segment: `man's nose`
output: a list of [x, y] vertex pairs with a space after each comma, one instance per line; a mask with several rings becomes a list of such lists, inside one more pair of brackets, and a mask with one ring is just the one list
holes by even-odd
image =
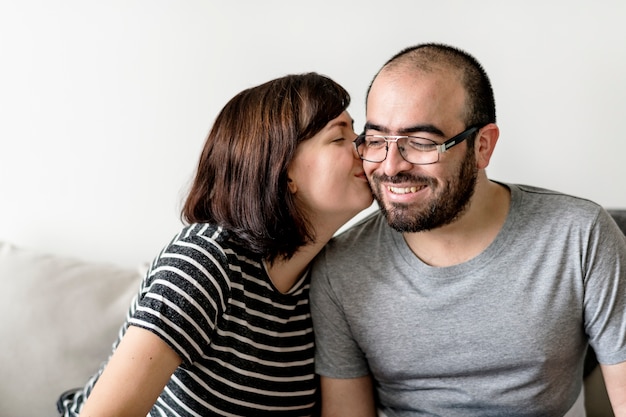
[[387, 142], [387, 156], [385, 160], [381, 163], [384, 174], [388, 176], [393, 176], [400, 172], [407, 171], [411, 169], [413, 165], [405, 160], [400, 153], [400, 149], [397, 142]]

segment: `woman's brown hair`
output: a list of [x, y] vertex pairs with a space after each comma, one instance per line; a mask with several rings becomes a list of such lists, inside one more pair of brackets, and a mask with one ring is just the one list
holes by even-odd
[[308, 73], [285, 76], [242, 91], [230, 100], [218, 115], [209, 134], [200, 157], [197, 172], [182, 210], [182, 218], [189, 223], [210, 223], [218, 225], [231, 232], [234, 239], [270, 262], [280, 258], [289, 259], [298, 248], [314, 240], [315, 236], [303, 211], [298, 209], [294, 197], [288, 189], [287, 171], [298, 145], [318, 133], [327, 123], [340, 115], [349, 105], [350, 97], [346, 90], [331, 79], [316, 73]]

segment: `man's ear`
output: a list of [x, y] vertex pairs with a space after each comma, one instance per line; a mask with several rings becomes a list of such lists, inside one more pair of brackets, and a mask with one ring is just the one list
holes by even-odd
[[295, 194], [297, 190], [297, 186], [295, 182], [290, 178], [288, 178], [288, 187], [291, 193], [294, 194]]
[[490, 123], [480, 129], [479, 133], [475, 140], [474, 146], [477, 166], [478, 169], [484, 169], [488, 166], [499, 136], [499, 127], [494, 123]]

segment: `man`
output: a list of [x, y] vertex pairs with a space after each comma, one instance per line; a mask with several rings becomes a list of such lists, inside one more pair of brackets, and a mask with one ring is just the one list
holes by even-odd
[[[385, 416], [583, 416], [582, 374], [584, 354], [589, 344], [595, 349], [616, 416], [626, 416], [626, 240], [610, 216], [597, 203], [533, 187], [500, 183], [488, 179], [485, 171], [499, 136], [491, 84], [481, 65], [470, 55], [452, 46], [425, 44], [406, 49], [387, 62], [373, 80], [368, 93], [365, 132], [354, 141], [380, 210], [331, 242], [314, 265], [311, 298], [317, 348], [317, 371], [321, 375], [323, 416], [376, 416], [376, 407]], [[541, 147], [539, 139], [529, 138], [528, 146]]]

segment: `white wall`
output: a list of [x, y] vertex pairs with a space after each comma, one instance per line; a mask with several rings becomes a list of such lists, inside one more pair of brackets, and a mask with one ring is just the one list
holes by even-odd
[[341, 82], [353, 95], [352, 113], [358, 127], [364, 123], [364, 93], [374, 73], [385, 60], [405, 46], [427, 41], [447, 42], [470, 51], [483, 63], [492, 79], [496, 94], [501, 138], [488, 172], [492, 178], [553, 188], [595, 200], [609, 207], [626, 207], [626, 1], [532, 0], [518, 1], [486, 0], [394, 1], [346, 0], [297, 2], [290, 0], [207, 1], [193, 0], [0, 0], [0, 240], [85, 258], [134, 265], [151, 259], [180, 226], [179, 211], [186, 185], [194, 169], [202, 143], [218, 110], [239, 90], [291, 72], [319, 71]]

